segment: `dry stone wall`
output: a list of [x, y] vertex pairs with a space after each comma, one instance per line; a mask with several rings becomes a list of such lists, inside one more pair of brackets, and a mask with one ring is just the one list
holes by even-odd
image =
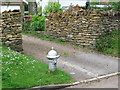
[[1, 35], [1, 40], [3, 43], [4, 41], [6, 45], [12, 49], [16, 51], [21, 52], [23, 51], [22, 42], [22, 37], [21, 33], [22, 31], [21, 16], [21, 12], [18, 10], [15, 10], [11, 11], [4, 11], [2, 14], [1, 24], [2, 22], [1, 26], [2, 25], [0, 32], [2, 32]]
[[69, 10], [62, 12], [60, 12], [53, 14], [50, 13], [46, 15], [46, 34], [50, 37], [62, 39], [64, 41], [70, 42], [70, 43], [82, 46], [94, 48], [95, 47], [96, 39], [98, 39], [99, 36], [106, 31], [111, 31], [115, 29], [118, 29], [119, 23], [118, 16], [118, 12], [109, 11], [105, 12], [102, 12], [98, 10], [91, 9], [85, 10], [81, 9], [78, 11], [69, 11]]

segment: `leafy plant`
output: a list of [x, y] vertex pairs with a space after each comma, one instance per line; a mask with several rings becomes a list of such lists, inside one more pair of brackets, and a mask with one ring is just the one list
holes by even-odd
[[64, 55], [68, 55], [68, 53], [64, 52]]
[[31, 19], [27, 20], [24, 24], [23, 22], [23, 31], [44, 31], [45, 29], [45, 17], [40, 15], [42, 14], [40, 13], [34, 15], [30, 15]]
[[55, 13], [59, 11], [63, 11], [62, 7], [61, 9], [61, 4], [60, 4], [57, 2], [50, 2], [49, 0], [47, 7], [46, 5], [43, 11], [43, 12], [46, 16], [47, 13]]
[[39, 16], [42, 14], [40, 13], [34, 15], [30, 15], [31, 19], [30, 30], [33, 31], [44, 31], [45, 29], [45, 17], [43, 16]]
[[31, 20], [28, 20], [22, 24], [22, 30], [25, 31], [30, 31], [29, 25], [30, 27]]

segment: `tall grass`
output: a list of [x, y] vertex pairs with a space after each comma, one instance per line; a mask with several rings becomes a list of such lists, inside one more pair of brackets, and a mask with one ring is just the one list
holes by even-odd
[[118, 30], [115, 30], [111, 32], [105, 32], [101, 37], [100, 35], [99, 40], [96, 41], [96, 48], [97, 50], [106, 54], [110, 54], [114, 56], [118, 56], [119, 52], [118, 54], [119, 49], [118, 51], [119, 48], [118, 43], [119, 38], [120, 40]]

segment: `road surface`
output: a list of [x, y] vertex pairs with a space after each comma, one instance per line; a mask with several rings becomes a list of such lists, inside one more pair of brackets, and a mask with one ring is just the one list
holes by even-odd
[[[110, 56], [105, 56], [105, 55], [92, 52], [83, 52], [82, 49], [77, 49], [68, 44], [64, 45], [48, 41], [42, 40], [37, 38], [24, 35], [23, 36], [23, 44], [24, 52], [25, 54], [33, 57], [40, 61], [47, 63], [48, 63], [46, 56], [49, 50], [51, 50], [51, 47], [55, 47], [53, 48], [61, 55], [57, 63], [57, 67], [63, 70], [69, 74], [70, 74], [73, 79], [73, 80], [78, 81], [84, 80], [95, 77], [102, 75], [108, 74], [116, 72], [118, 72], [118, 59], [114, 57], [114, 58]], [[113, 83], [119, 83], [117, 82], [118, 78], [117, 80], [113, 80], [116, 81]], [[113, 87], [115, 87], [119, 86], [115, 84], [115, 86]], [[66, 52], [67, 54], [67, 55], [65, 54]]]

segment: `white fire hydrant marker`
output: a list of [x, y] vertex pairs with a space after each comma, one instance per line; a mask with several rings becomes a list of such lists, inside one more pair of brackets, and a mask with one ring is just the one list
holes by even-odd
[[49, 68], [50, 71], [55, 71], [56, 69], [57, 59], [61, 56], [59, 55], [58, 55], [56, 51], [55, 51], [53, 47], [52, 46], [52, 50], [49, 51], [47, 56], [48, 60]]

